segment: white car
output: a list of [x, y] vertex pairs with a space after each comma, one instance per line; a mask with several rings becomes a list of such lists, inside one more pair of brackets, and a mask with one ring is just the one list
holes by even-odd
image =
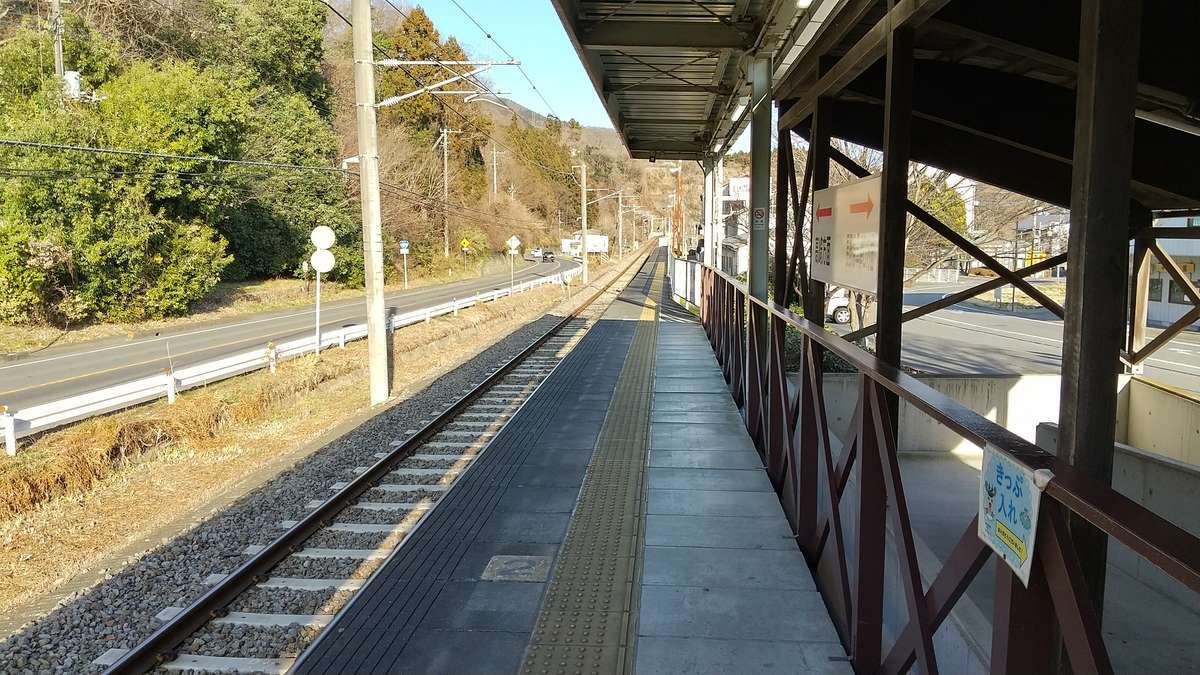
[[825, 311], [827, 318], [838, 324], [846, 324], [850, 322], [851, 318], [851, 311], [849, 294], [845, 288], [839, 288], [827, 299]]
[[528, 255], [534, 260], [539, 260], [542, 258], [543, 252], [541, 248], [535, 248], [529, 251]]

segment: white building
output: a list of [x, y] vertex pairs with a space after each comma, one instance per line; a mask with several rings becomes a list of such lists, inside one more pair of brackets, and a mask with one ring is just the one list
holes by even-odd
[[720, 253], [719, 270], [734, 276], [749, 272], [749, 217], [750, 183], [749, 177], [733, 177], [720, 189], [720, 220], [716, 227]]
[[[1168, 326], [1191, 310], [1193, 306], [1181, 287], [1173, 281], [1160, 262], [1152, 256], [1147, 313], [1148, 324], [1155, 326]], [[1197, 271], [1197, 267], [1200, 262], [1200, 239], [1158, 239], [1159, 246], [1176, 261], [1184, 273], [1193, 279], [1194, 283], [1200, 284], [1200, 275]], [[1200, 227], [1200, 217], [1160, 218], [1153, 224], [1157, 227]], [[1200, 330], [1200, 321], [1192, 324], [1191, 330]]]

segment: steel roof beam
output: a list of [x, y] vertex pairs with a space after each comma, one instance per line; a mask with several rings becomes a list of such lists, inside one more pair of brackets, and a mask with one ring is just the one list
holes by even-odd
[[631, 48], [654, 49], [730, 49], [743, 50], [749, 48], [754, 38], [754, 24], [740, 23], [727, 24], [716, 22], [684, 21], [621, 21], [611, 20], [603, 23], [591, 24], [581, 21], [578, 27], [579, 42], [587, 49], [624, 49]]

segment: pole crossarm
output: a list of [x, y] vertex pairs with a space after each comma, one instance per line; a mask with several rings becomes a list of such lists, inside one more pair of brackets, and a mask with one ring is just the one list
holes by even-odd
[[387, 107], [424, 93], [432, 93], [436, 90], [444, 86], [460, 80], [464, 80], [490, 69], [491, 65], [486, 65], [474, 69], [469, 72], [461, 74], [455, 76], [401, 95], [393, 96], [383, 100], [375, 104], [377, 108]]
[[426, 60], [413, 60], [384, 59], [375, 61], [375, 65], [382, 67], [425, 66], [485, 66], [508, 65], [521, 65], [521, 61], [513, 59], [501, 61], [448, 61]]
[[[939, 220], [923, 208], [907, 199], [907, 209], [915, 218], [996, 273], [1004, 280], [1016, 286], [1044, 307], [1061, 318], [1065, 317], [1063, 307], [1027, 281], [1023, 276], [1006, 267], [975, 244]], [[867, 177], [871, 173], [832, 145], [828, 150], [832, 159], [859, 178]]]
[[[941, 299], [904, 312], [901, 317], [901, 322], [906, 322], [952, 305], [975, 296], [980, 293], [997, 288], [1010, 282], [1007, 278], [998, 277], [956, 293], [948, 295]], [[1014, 273], [1019, 277], [1023, 278], [1065, 263], [1068, 256], [1064, 253], [1046, 259], [1034, 265], [1024, 268]], [[844, 335], [844, 340], [855, 341], [875, 333], [877, 329], [877, 325], [871, 325]]]

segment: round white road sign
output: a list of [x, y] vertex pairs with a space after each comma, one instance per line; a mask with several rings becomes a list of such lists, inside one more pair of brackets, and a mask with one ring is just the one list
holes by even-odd
[[326, 250], [330, 248], [334, 245], [336, 239], [334, 231], [328, 226], [321, 225], [313, 229], [310, 235], [310, 239], [314, 245], [319, 250]]
[[321, 249], [314, 252], [310, 258], [310, 262], [314, 270], [319, 273], [327, 273], [333, 269], [335, 262], [332, 252], [326, 249]]

